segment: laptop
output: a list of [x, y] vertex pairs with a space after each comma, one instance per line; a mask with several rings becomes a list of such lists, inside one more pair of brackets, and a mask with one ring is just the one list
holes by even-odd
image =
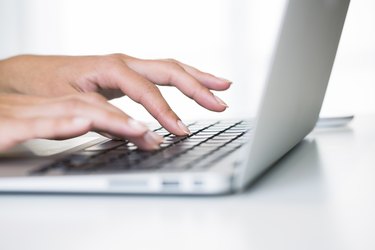
[[[155, 127], [154, 130], [165, 137], [160, 150], [151, 152], [139, 151], [132, 142], [110, 140], [103, 137], [89, 136], [73, 139], [64, 152], [47, 157], [20, 157], [12, 158], [2, 157], [0, 161], [0, 192], [45, 193], [110, 193], [133, 194], [169, 194], [210, 195], [231, 193], [243, 190], [260, 175], [298, 144], [314, 127], [317, 121], [334, 61], [350, 0], [290, 0], [287, 4], [265, 85], [256, 119], [252, 120], [248, 118], [237, 120], [197, 121], [188, 124], [192, 134], [183, 138], [169, 134], [164, 128]], [[35, 148], [43, 146], [43, 141], [34, 140], [28, 143]], [[54, 146], [48, 149], [53, 152]]]

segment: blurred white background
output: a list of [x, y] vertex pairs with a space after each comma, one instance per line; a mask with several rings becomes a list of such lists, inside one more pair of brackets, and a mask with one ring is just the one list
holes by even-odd
[[[230, 91], [217, 94], [229, 104], [230, 108], [225, 113], [215, 114], [204, 110], [174, 89], [165, 87], [162, 91], [166, 98], [183, 119], [223, 117], [237, 117], [249, 112], [254, 113], [261, 94], [263, 81], [285, 5], [285, 0], [260, 1], [254, 0], [139, 0], [135, 1], [125, 0], [0, 0], [0, 58], [24, 53], [84, 55], [89, 54], [103, 54], [119, 52], [142, 58], [174, 58], [222, 77], [230, 79], [234, 82]], [[322, 112], [323, 115], [362, 114], [375, 113], [375, 0], [353, 0], [350, 7], [331, 79]], [[126, 98], [114, 101], [137, 119], [150, 120], [149, 116], [143, 109]], [[248, 93], [245, 97], [243, 91]]]

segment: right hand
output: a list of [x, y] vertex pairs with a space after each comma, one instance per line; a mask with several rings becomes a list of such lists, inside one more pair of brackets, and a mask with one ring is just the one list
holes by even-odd
[[159, 89], [156, 85], [173, 86], [205, 108], [212, 111], [219, 112], [226, 110], [227, 106], [221, 99], [214, 94], [211, 90], [222, 91], [230, 88], [230, 81], [216, 77], [173, 59], [149, 60], [141, 59], [122, 54], [112, 54], [101, 56], [44, 56], [26, 55], [14, 57], [0, 61], [0, 92], [51, 97], [59, 97], [84, 93], [97, 92], [109, 99], [126, 95], [134, 101], [140, 104], [167, 130], [173, 134], [182, 136], [190, 133], [188, 129], [163, 97]]

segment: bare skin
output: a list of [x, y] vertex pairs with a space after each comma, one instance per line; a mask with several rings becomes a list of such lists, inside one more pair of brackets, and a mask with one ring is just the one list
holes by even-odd
[[224, 111], [227, 107], [225, 103], [213, 94], [211, 90], [226, 90], [231, 85], [229, 81], [198, 70], [192, 67], [172, 59], [158, 60], [148, 60], [140, 59], [121, 54], [102, 56], [36, 56], [28, 55], [14, 57], [0, 61], [0, 133], [2, 137], [0, 144], [0, 150], [4, 150], [24, 141], [33, 138], [62, 139], [74, 137], [90, 131], [95, 131], [130, 140], [136, 144], [139, 148], [147, 150], [157, 149], [162, 141], [161, 137], [151, 131], [143, 124], [135, 120], [119, 109], [107, 102], [107, 99], [126, 95], [136, 102], [142, 104], [169, 132], [179, 135], [187, 135], [189, 131], [162, 96], [156, 85], [174, 86], [202, 106], [210, 110], [218, 112]]

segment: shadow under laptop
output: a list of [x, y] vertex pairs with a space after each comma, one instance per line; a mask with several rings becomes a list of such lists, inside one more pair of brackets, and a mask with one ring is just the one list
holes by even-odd
[[319, 142], [320, 138], [339, 136], [343, 134], [351, 135], [354, 132], [349, 128], [332, 129], [316, 129], [306, 138], [298, 144], [289, 152], [285, 156], [280, 159], [248, 186], [240, 196], [245, 195], [249, 195], [253, 198], [265, 200], [270, 198], [274, 201], [279, 198], [285, 201], [312, 201], [323, 200], [327, 197], [325, 193], [326, 187], [326, 180], [322, 168], [322, 158], [319, 148]]
[[322, 195], [321, 191], [322, 189], [323, 181], [321, 177], [320, 165], [320, 161], [317, 144], [314, 139], [305, 139], [301, 142], [288, 153], [262, 174], [253, 182], [251, 183], [241, 195], [250, 195], [254, 198], [259, 198], [263, 199], [272, 198], [273, 202], [275, 199], [292, 200], [299, 200], [303, 199], [310, 200], [313, 198], [317, 199], [321, 199]]

